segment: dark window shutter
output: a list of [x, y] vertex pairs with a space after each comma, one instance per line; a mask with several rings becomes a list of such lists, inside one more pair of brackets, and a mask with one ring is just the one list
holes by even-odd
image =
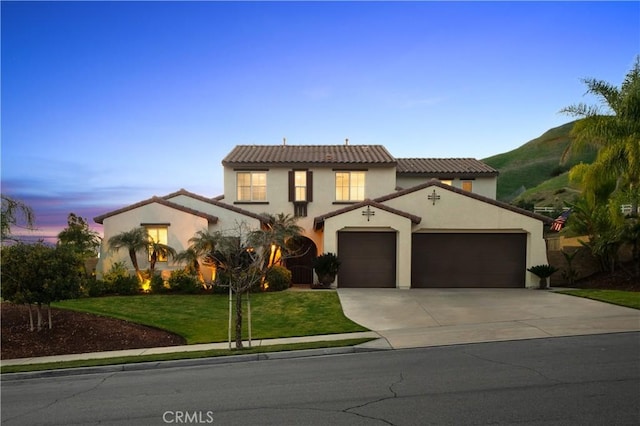
[[307, 202], [312, 202], [313, 200], [313, 172], [311, 171], [307, 171]]
[[294, 171], [290, 171], [288, 172], [289, 196], [289, 201], [292, 202], [295, 200], [295, 176]]

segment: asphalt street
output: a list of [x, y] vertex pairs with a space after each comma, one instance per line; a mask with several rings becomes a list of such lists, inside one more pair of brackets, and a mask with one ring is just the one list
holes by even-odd
[[625, 333], [483, 343], [237, 363], [161, 368], [139, 371], [101, 373], [69, 376], [12, 380], [6, 377], [2, 383], [2, 425], [146, 425], [182, 424], [250, 425], [416, 425], [507, 424], [524, 423], [536, 425], [640, 425], [640, 333]]

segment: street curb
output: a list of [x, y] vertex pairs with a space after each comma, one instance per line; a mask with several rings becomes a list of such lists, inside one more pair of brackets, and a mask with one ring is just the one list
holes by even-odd
[[178, 360], [158, 361], [88, 367], [67, 368], [29, 372], [3, 373], [0, 377], [0, 381], [11, 381], [44, 378], [50, 378], [92, 374], [100, 374], [172, 368], [228, 364], [246, 362], [288, 359], [369, 352], [392, 349], [390, 348], [376, 348], [362, 347], [352, 346], [329, 348], [321, 348], [287, 351], [258, 353], [254, 354], [222, 356], [203, 358]]

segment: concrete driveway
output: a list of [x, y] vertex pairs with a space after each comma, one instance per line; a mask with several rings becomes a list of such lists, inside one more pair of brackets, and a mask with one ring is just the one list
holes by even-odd
[[377, 332], [383, 339], [371, 344], [380, 347], [405, 348], [481, 342], [634, 331], [640, 331], [640, 311], [633, 309], [547, 291], [527, 289], [412, 289], [408, 290], [392, 289], [347, 289], [337, 289], [344, 313], [355, 322]]

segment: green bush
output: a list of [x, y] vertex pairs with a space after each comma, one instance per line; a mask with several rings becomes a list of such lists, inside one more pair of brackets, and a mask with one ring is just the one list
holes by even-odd
[[288, 289], [291, 285], [292, 281], [292, 276], [291, 271], [282, 266], [276, 265], [269, 268], [266, 274], [264, 288], [268, 291], [280, 291]]
[[138, 293], [140, 286], [137, 277], [131, 276], [124, 262], [115, 262], [108, 272], [104, 274], [103, 278], [105, 285], [105, 294], [131, 295]]
[[104, 281], [96, 279], [95, 277], [89, 277], [84, 280], [83, 285], [83, 292], [85, 296], [90, 297], [98, 297], [103, 296], [106, 292], [106, 286]]
[[140, 289], [140, 285], [138, 280], [136, 276], [118, 276], [111, 284], [111, 288], [112, 292], [118, 295], [133, 295], [139, 293]]
[[168, 283], [165, 283], [164, 279], [162, 278], [161, 274], [154, 274], [150, 281], [150, 288], [152, 293], [159, 294], [165, 293], [169, 292]]
[[187, 294], [194, 294], [200, 292], [203, 288], [194, 275], [188, 273], [181, 269], [179, 270], [172, 271], [171, 275], [168, 281], [170, 289], [173, 292]]

